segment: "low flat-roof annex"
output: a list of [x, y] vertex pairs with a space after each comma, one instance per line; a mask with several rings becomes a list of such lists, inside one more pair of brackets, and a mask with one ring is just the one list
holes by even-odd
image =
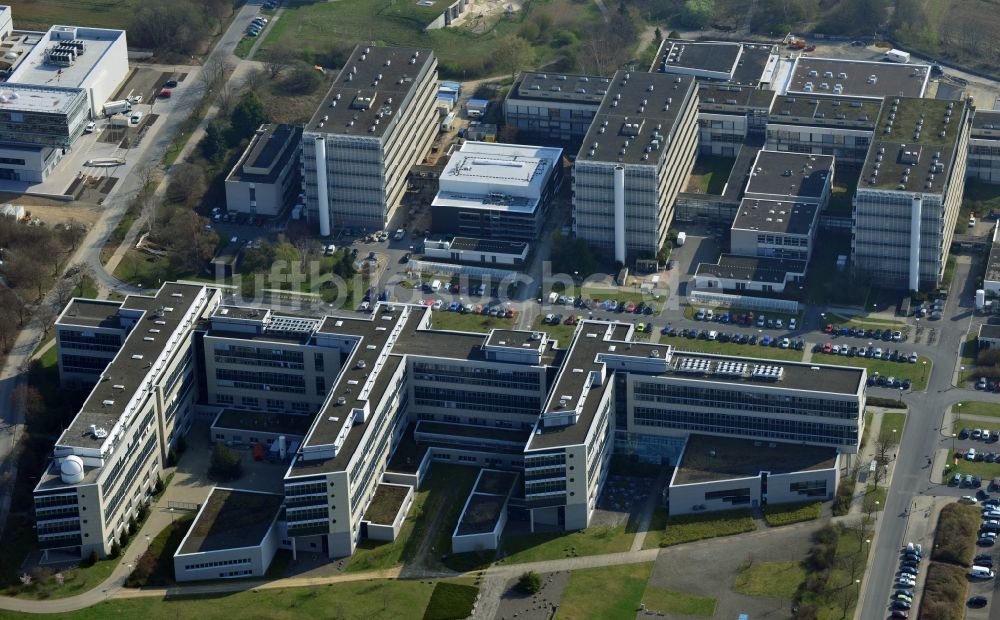
[[268, 493], [215, 487], [204, 502], [175, 556], [255, 546], [260, 545], [280, 512], [284, 499], [283, 495]]
[[880, 99], [889, 96], [923, 97], [930, 75], [930, 65], [824, 58], [800, 55], [795, 62], [784, 94], [809, 95], [818, 96], [839, 95]]
[[823, 197], [825, 189], [832, 180], [834, 165], [834, 156], [807, 154], [781, 151], [761, 150], [758, 154], [745, 190], [745, 195], [757, 197], [779, 197], [800, 202], [817, 202]]
[[749, 230], [796, 235], [806, 235], [812, 230], [817, 219], [819, 211], [819, 206], [815, 204], [786, 201], [779, 201], [745, 198], [741, 203], [731, 229], [742, 230]]
[[678, 466], [671, 485], [680, 485], [713, 482], [759, 476], [764, 470], [771, 475], [777, 475], [808, 471], [815, 471], [833, 468], [837, 462], [837, 449], [786, 443], [691, 434], [687, 439], [681, 460]]

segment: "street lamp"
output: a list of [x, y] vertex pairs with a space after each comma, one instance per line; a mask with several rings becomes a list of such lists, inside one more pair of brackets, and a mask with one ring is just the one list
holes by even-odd
[[172, 524], [174, 523], [174, 519], [175, 511], [174, 507], [170, 507], [169, 510], [171, 517]]
[[877, 499], [874, 503], [875, 505], [875, 509], [874, 513], [875, 517], [875, 522], [877, 525], [877, 520], [880, 503]]
[[925, 378], [926, 374], [926, 369], [927, 361], [923, 359], [922, 364], [922, 382]]
[[955, 444], [956, 434], [954, 433], [953, 432], [951, 436], [952, 438], [952, 451], [954, 454], [955, 448]]
[[[963, 404], [963, 403], [959, 402], [958, 404], [957, 402], [957, 412], [956, 425], [961, 419], [961, 408]], [[961, 368], [964, 370], [964, 367]]]

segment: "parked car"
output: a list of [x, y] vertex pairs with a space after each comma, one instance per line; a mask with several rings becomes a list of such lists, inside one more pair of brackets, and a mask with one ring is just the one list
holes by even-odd
[[969, 598], [967, 603], [968, 607], [973, 608], [980, 608], [984, 607], [988, 604], [988, 600], [985, 596], [977, 595]]

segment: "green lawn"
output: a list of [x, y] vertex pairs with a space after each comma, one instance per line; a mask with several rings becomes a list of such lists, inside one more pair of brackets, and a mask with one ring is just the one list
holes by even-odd
[[[379, 45], [426, 47], [433, 48], [439, 60], [442, 77], [475, 78], [487, 73], [498, 48], [498, 41], [518, 30], [523, 14], [519, 11], [514, 16], [502, 19], [490, 30], [480, 35], [462, 27], [425, 30], [426, 26], [450, 4], [445, 0], [436, 0], [434, 6], [423, 7], [412, 1], [400, 2], [373, 2], [366, 0], [341, 0], [337, 2], [297, 3], [286, 7], [281, 18], [272, 24], [261, 49], [284, 46], [294, 49], [304, 57], [320, 60], [327, 56], [332, 42], [341, 41], [343, 47], [374, 39]], [[599, 9], [594, 4], [574, 4], [567, 0], [548, 0], [537, 7], [559, 14], [569, 27], [601, 19]], [[535, 65], [552, 59], [555, 53], [551, 41], [535, 42]]]
[[127, 583], [128, 587], [140, 587], [149, 585], [166, 586], [175, 584], [174, 575], [173, 556], [189, 529], [194, 517], [190, 516], [176, 521], [170, 524], [150, 541], [148, 552], [156, 558], [156, 570], [145, 578], [133, 574]]
[[716, 195], [721, 195], [736, 159], [718, 156], [702, 155], [697, 158], [691, 174], [691, 180], [686, 190]]
[[[91, 567], [72, 568], [60, 571], [63, 577], [63, 585], [58, 585], [55, 580], [55, 571], [51, 572], [41, 580], [26, 586], [19, 584], [10, 586], [0, 591], [4, 595], [27, 599], [55, 599], [75, 596], [91, 590], [108, 578], [119, 563], [119, 558], [99, 561]], [[12, 549], [16, 549], [21, 559], [28, 548], [34, 548], [36, 544], [33, 533], [28, 529], [23, 546], [15, 535], [5, 535], [5, 547], [10, 544]], [[0, 611], [0, 618], [4, 618], [4, 613]]]
[[660, 342], [674, 346], [679, 351], [701, 352], [728, 355], [733, 355], [746, 358], [757, 358], [796, 361], [802, 361], [804, 352], [791, 349], [782, 349], [778, 347], [766, 347], [758, 345], [745, 345], [706, 340], [677, 337], [661, 337]]
[[715, 615], [716, 599], [693, 594], [658, 588], [648, 584], [641, 601], [650, 612], [662, 612], [672, 614], [679, 614], [704, 617], [711, 617]]
[[917, 363], [901, 362], [895, 362], [887, 360], [878, 360], [862, 357], [849, 357], [838, 355], [815, 353], [812, 358], [813, 362], [833, 365], [859, 367], [867, 368], [869, 377], [877, 372], [880, 376], [894, 377], [899, 381], [906, 379], [911, 380], [911, 392], [925, 391], [934, 363], [924, 356], [919, 356]]
[[234, 54], [240, 58], [246, 59], [249, 55], [250, 51], [257, 39], [256, 37], [245, 36], [237, 43]]
[[515, 319], [498, 318], [476, 314], [465, 314], [443, 310], [433, 311], [432, 320], [432, 329], [471, 332], [480, 332], [485, 333], [495, 328], [500, 329], [514, 329]]
[[516, 536], [505, 536], [503, 542], [503, 563], [512, 564], [627, 551], [630, 547], [634, 534], [626, 531], [624, 524], [613, 527], [593, 527], [572, 532], [539, 533]]
[[560, 620], [589, 620], [598, 618], [602, 620], [634, 620], [653, 568], [653, 562], [577, 570], [572, 572], [562, 597], [556, 617]]
[[544, 313], [535, 319], [532, 325], [532, 330], [543, 331], [549, 334], [550, 338], [558, 340], [560, 347], [564, 348], [568, 346], [576, 327], [575, 325], [553, 325], [543, 324]]
[[[415, 493], [413, 504], [395, 541], [385, 542], [363, 540], [345, 566], [345, 572], [359, 572], [391, 568], [413, 560], [422, 542], [432, 533], [428, 529], [440, 509], [452, 511], [457, 503], [459, 512], [463, 506], [475, 477], [479, 473], [477, 468], [434, 463], [425, 478], [422, 489]], [[453, 520], [446, 519], [438, 533], [447, 533], [447, 539], [438, 538], [437, 547], [439, 556], [442, 550], [450, 550], [450, 536], [457, 521], [457, 513]]]
[[423, 620], [452, 620], [466, 618], [471, 614], [479, 591], [477, 587], [458, 583], [438, 582], [435, 587], [424, 614]]
[[[657, 305], [663, 300], [656, 297], [632, 290], [624, 289], [613, 289], [594, 287], [587, 287], [583, 289], [583, 298], [593, 300], [613, 300], [626, 303], [639, 303], [640, 301], [651, 302]], [[581, 309], [568, 308], [567, 311]], [[655, 310], [660, 310], [657, 306]]]
[[433, 544], [427, 558], [428, 563], [432, 565], [440, 565], [460, 573], [485, 567], [494, 559], [495, 553], [491, 551], [452, 554], [451, 538], [470, 492], [480, 471], [479, 467], [437, 464], [431, 466], [437, 469], [436, 473], [432, 470], [426, 476], [424, 484], [436, 501], [427, 500], [429, 519], [438, 512], [444, 511], [436, 532], [428, 531], [429, 526], [418, 528], [413, 538], [417, 547], [428, 536], [433, 536]]
[[881, 425], [880, 434], [890, 435], [895, 431], [897, 441], [901, 440], [903, 431], [906, 421], [906, 413], [899, 411], [888, 411], [883, 413]]
[[806, 572], [799, 561], [786, 561], [784, 562], [754, 562], [741, 568], [736, 578], [734, 588], [736, 592], [753, 596], [765, 596], [789, 599], [793, 598], [806, 577]]
[[822, 504], [821, 502], [810, 502], [808, 503], [770, 505], [765, 506], [763, 510], [766, 522], [771, 526], [779, 526], [817, 519], [820, 516]]
[[665, 509], [659, 508], [655, 512], [643, 546], [647, 549], [668, 546], [715, 537], [732, 535], [752, 531], [757, 528], [749, 510], [736, 510], [673, 516], [667, 516]]
[[[200, 620], [232, 620], [236, 618], [266, 618], [270, 620], [296, 620], [307, 617], [324, 618], [357, 618], [395, 620], [402, 618], [420, 618], [427, 607], [436, 582], [420, 580], [367, 580], [354, 582], [333, 583], [323, 586], [277, 589], [254, 589], [222, 595], [160, 598], [156, 597], [144, 597], [110, 600], [75, 612], [45, 616], [54, 620], [105, 620], [109, 618], [196, 618]], [[0, 618], [13, 616], [0, 612]]]
[[70, 24], [106, 28], [125, 29], [128, 25], [135, 7], [142, 0], [31, 0], [33, 1], [15, 3], [14, 12], [15, 28], [22, 29], [45, 30], [53, 24]]
[[964, 415], [971, 415], [987, 417], [1000, 417], [1000, 404], [974, 401], [962, 401], [952, 408], [953, 413]]
[[[955, 453], [950, 451], [946, 469], [945, 482], [957, 473], [964, 475], [968, 474], [981, 477], [986, 481], [995, 477], [1000, 477], [1000, 463], [990, 463], [983, 461], [969, 461], [965, 459], [959, 459], [958, 463], [954, 465]], [[988, 448], [984, 448], [984, 452], [995, 451]], [[977, 446], [977, 452], [981, 451]], [[995, 428], [1000, 429], [1000, 425]], [[978, 426], [980, 429], [985, 427]]]

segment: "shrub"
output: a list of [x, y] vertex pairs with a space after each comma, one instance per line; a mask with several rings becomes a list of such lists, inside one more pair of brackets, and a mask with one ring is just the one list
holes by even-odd
[[732, 535], [752, 531], [757, 527], [749, 510], [732, 510], [715, 512], [706, 514], [692, 514], [672, 516], [668, 519], [666, 529], [661, 538], [660, 546], [662, 547], [714, 537]]
[[124, 549], [128, 544], [130, 537], [127, 530], [122, 532], [119, 538], [119, 542], [120, 548]]
[[99, 560], [99, 556], [96, 549], [92, 549], [86, 560], [86, 567], [94, 566]]
[[936, 562], [932, 562], [929, 567], [924, 587], [924, 592], [919, 612], [920, 620], [960, 620], [964, 614], [964, 604], [967, 591], [968, 580], [964, 570], [958, 566]]
[[836, 546], [831, 544], [817, 543], [811, 547], [805, 561], [806, 568], [812, 572], [817, 572], [826, 571], [833, 567], [836, 557]]
[[220, 441], [215, 443], [211, 458], [211, 462], [209, 470], [209, 476], [214, 479], [227, 481], [239, 479], [242, 474], [242, 465], [240, 455], [226, 446]]
[[836, 527], [832, 525], [826, 525], [815, 533], [813, 536], [813, 541], [820, 544], [833, 545], [837, 543], [839, 537]]
[[154, 485], [154, 494], [158, 495], [162, 493], [164, 489], [164, 484], [162, 479], [158, 474], [156, 481]]
[[125, 587], [140, 587], [146, 585], [150, 577], [157, 571], [158, 563], [157, 558], [147, 551], [139, 557], [133, 570], [126, 578], [125, 583]]
[[520, 575], [516, 586], [518, 590], [526, 594], [535, 594], [541, 589], [542, 585], [541, 577], [533, 571], [528, 571]]
[[137, 530], [137, 522], [134, 516], [130, 516], [127, 525], [127, 531], [130, 536], [134, 535]]
[[766, 522], [771, 526], [778, 526], [785, 525], [812, 520], [819, 518], [821, 510], [821, 502], [810, 502], [808, 503], [778, 505], [767, 505], [763, 509]]
[[932, 554], [932, 559], [939, 562], [945, 562], [962, 566], [969, 566], [974, 554], [976, 535], [979, 523], [979, 511], [976, 506], [954, 503], [946, 506], [941, 510], [934, 541], [934, 548]]
[[112, 544], [109, 554], [109, 558], [116, 558], [120, 556], [122, 547], [120, 543], [116, 539]]

